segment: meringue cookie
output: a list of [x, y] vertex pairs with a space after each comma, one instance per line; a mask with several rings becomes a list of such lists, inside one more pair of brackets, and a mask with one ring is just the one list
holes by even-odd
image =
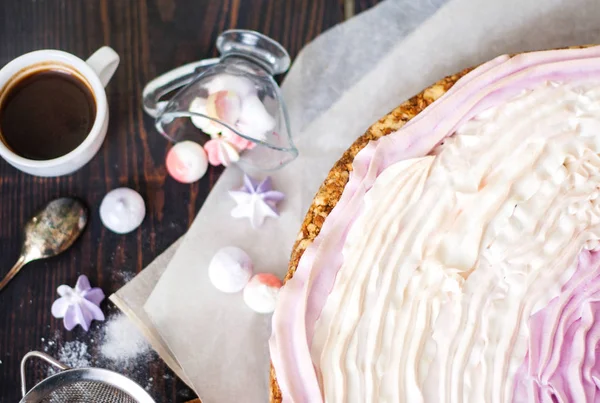
[[253, 149], [257, 144], [240, 136], [236, 134], [229, 130], [223, 133], [223, 138], [228, 141], [231, 145], [241, 152], [242, 151], [248, 149]]
[[276, 126], [276, 120], [269, 112], [265, 104], [270, 98], [260, 99], [253, 82], [244, 77], [227, 74], [221, 74], [213, 77], [202, 85], [208, 92], [207, 98], [197, 97], [193, 99], [188, 108], [189, 111], [202, 116], [192, 116], [191, 121], [199, 129], [218, 142], [211, 142], [206, 150], [209, 155], [209, 162], [214, 165], [227, 165], [238, 160], [240, 151], [253, 148], [256, 144], [252, 141], [237, 136], [236, 132], [248, 138], [264, 142]]
[[226, 167], [233, 163], [238, 161], [240, 157], [237, 149], [224, 137], [217, 137], [207, 142], [204, 146], [204, 148], [207, 154], [209, 163], [214, 166], [222, 165]]
[[144, 219], [146, 212], [144, 201], [140, 194], [131, 189], [123, 187], [115, 189], [106, 194], [100, 205], [100, 217], [103, 224], [110, 230], [119, 234], [125, 234], [134, 230], [139, 227]]
[[255, 95], [251, 95], [242, 99], [241, 110], [239, 116], [239, 121], [237, 125], [241, 133], [258, 140], [265, 140], [267, 137], [267, 133], [274, 129], [276, 123], [274, 118], [269, 113], [260, 99]]
[[272, 190], [272, 182], [270, 177], [267, 177], [260, 183], [247, 175], [244, 175], [244, 185], [241, 189], [228, 191], [230, 195], [238, 205], [230, 212], [233, 218], [248, 218], [253, 228], [259, 228], [267, 217], [272, 217], [277, 218], [279, 215], [277, 208], [277, 204], [285, 198], [284, 193]]
[[203, 177], [207, 170], [208, 162], [206, 153], [202, 146], [195, 142], [191, 141], [183, 141], [174, 145], [168, 152], [166, 160], [166, 168], [170, 175], [176, 180], [183, 183], [193, 183]]
[[[193, 116], [190, 118], [193, 125], [207, 134], [211, 136], [217, 136], [221, 131], [221, 125], [218, 124], [210, 119], [200, 116]], [[190, 112], [208, 116], [207, 105], [207, 99], [199, 97], [196, 97], [190, 104], [188, 108]]]
[[57, 290], [60, 297], [53, 304], [51, 308], [51, 312], [54, 317], [58, 319], [63, 318], [64, 327], [70, 331], [79, 324], [87, 332], [93, 320], [104, 321], [105, 317], [99, 306], [105, 296], [102, 290], [96, 287], [92, 288], [86, 275], [80, 275], [74, 288], [72, 288], [67, 285], [60, 285]]
[[220, 74], [212, 77], [212, 78], [202, 85], [207, 90], [209, 94], [221, 91], [232, 91], [237, 93], [241, 97], [245, 97], [251, 94], [256, 94], [256, 89], [254, 83], [250, 80], [242, 76], [227, 74]]
[[241, 111], [241, 99], [239, 95], [232, 91], [227, 91], [223, 90], [210, 94], [206, 102], [206, 109], [209, 116], [224, 122], [227, 124], [233, 125], [238, 121]]
[[243, 297], [246, 304], [254, 311], [260, 313], [272, 313], [275, 309], [276, 304], [279, 291], [282, 286], [282, 281], [273, 274], [263, 273], [254, 275], [244, 288]]
[[213, 257], [208, 268], [208, 273], [211, 283], [219, 290], [228, 293], [234, 293], [242, 290], [246, 285], [252, 276], [253, 272], [253, 264], [251, 259], [246, 252], [239, 248], [230, 246], [220, 249]]

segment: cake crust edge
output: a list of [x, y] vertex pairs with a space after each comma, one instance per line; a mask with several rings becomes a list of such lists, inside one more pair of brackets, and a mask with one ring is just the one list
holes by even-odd
[[[354, 159], [357, 155], [369, 142], [380, 138], [396, 131], [445, 93], [462, 77], [474, 68], [467, 68], [458, 73], [445, 77], [404, 102], [374, 124], [347, 149], [339, 160], [335, 163], [317, 192], [301, 226], [293, 247], [284, 283], [293, 277], [301, 257], [306, 249], [318, 235], [326, 218], [340, 199], [345, 186], [348, 181]], [[271, 364], [270, 373], [270, 403], [282, 403], [281, 391], [278, 385], [274, 368]]]

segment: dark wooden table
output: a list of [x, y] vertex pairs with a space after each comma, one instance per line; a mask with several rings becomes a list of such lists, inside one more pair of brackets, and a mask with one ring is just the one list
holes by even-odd
[[[326, 29], [375, 4], [378, 0], [48, 0], [0, 0], [0, 66], [22, 54], [36, 49], [57, 48], [85, 58], [102, 45], [112, 46], [121, 55], [121, 63], [107, 90], [110, 109], [110, 123], [107, 138], [98, 155], [84, 168], [70, 176], [46, 179], [27, 176], [0, 160], [0, 276], [10, 268], [19, 254], [22, 227], [28, 218], [44, 203], [58, 196], [72, 195], [83, 199], [91, 210], [91, 221], [82, 238], [66, 253], [50, 260], [31, 263], [0, 295], [0, 403], [20, 400], [19, 366], [22, 355], [31, 350], [46, 350], [56, 356], [68, 341], [79, 340], [88, 344], [91, 358], [97, 357], [100, 327], [97, 323], [88, 334], [78, 328], [71, 332], [64, 331], [61, 321], [51, 317], [50, 306], [57, 297], [56, 288], [63, 283], [73, 285], [79, 274], [86, 274], [94, 285], [100, 286], [107, 296], [119, 288], [185, 232], [222, 170], [211, 167], [205, 177], [193, 185], [178, 184], [166, 174], [163, 161], [170, 145], [153, 129], [153, 123], [141, 110], [141, 92], [144, 84], [159, 74], [185, 63], [217, 55], [214, 42], [219, 33], [228, 28], [247, 28], [265, 33], [283, 44], [294, 58], [302, 46]], [[107, 191], [119, 186], [128, 186], [140, 192], [146, 201], [148, 214], [140, 229], [128, 235], [117, 235], [106, 230], [101, 223], [98, 214], [99, 203]], [[195, 397], [156, 356], [123, 371], [148, 389], [158, 402], [182, 402]], [[29, 384], [46, 376], [46, 369], [35, 366]], [[116, 308], [105, 301], [102, 308], [110, 315], [116, 314]]]

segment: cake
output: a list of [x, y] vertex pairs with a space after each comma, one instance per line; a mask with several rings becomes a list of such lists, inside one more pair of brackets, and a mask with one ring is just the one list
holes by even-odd
[[338, 161], [317, 194], [303, 224], [273, 318], [271, 341], [271, 402], [600, 402], [600, 362], [595, 361], [600, 339], [600, 321], [595, 320], [600, 308], [600, 91], [600, 46], [501, 56], [470, 71], [447, 77], [397, 108], [367, 131]]

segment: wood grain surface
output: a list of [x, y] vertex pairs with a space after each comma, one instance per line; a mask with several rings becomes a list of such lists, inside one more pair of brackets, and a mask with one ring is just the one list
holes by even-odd
[[[222, 170], [211, 167], [204, 178], [192, 185], [181, 185], [167, 176], [163, 163], [169, 144], [153, 129], [153, 122], [141, 110], [141, 92], [145, 83], [159, 74], [185, 63], [216, 55], [215, 41], [219, 33], [228, 28], [245, 28], [260, 31], [281, 42], [294, 58], [302, 46], [326, 29], [342, 21], [344, 16], [359, 12], [375, 4], [376, 0], [143, 0], [0, 0], [0, 66], [22, 54], [36, 49], [57, 48], [85, 58], [102, 45], [112, 46], [121, 55], [121, 63], [107, 90], [110, 112], [110, 123], [107, 138], [98, 155], [79, 172], [66, 177], [45, 179], [27, 176], [0, 160], [0, 276], [7, 271], [18, 257], [21, 240], [21, 229], [26, 221], [41, 205], [58, 196], [73, 195], [85, 201], [91, 212], [91, 220], [82, 238], [66, 253], [50, 260], [31, 263], [0, 295], [0, 402], [17, 402], [20, 398], [19, 364], [22, 356], [30, 350], [45, 350], [56, 357], [71, 340], [87, 344], [91, 363], [96, 363], [101, 343], [102, 326], [94, 325], [88, 335], [79, 328], [68, 333], [50, 313], [51, 304], [57, 298], [56, 289], [62, 283], [73, 285], [79, 274], [85, 274], [108, 295], [119, 288], [186, 231]], [[140, 229], [128, 235], [116, 235], [103, 228], [98, 215], [99, 203], [106, 192], [120, 186], [128, 186], [140, 192], [147, 203], [147, 216]], [[158, 402], [185, 402], [195, 396], [157, 357], [151, 355], [148, 359], [118, 367], [120, 371], [136, 380], [149, 391]], [[30, 386], [47, 375], [46, 367], [33, 365], [28, 381]], [[116, 314], [116, 308], [105, 302], [102, 309], [110, 316]]]

